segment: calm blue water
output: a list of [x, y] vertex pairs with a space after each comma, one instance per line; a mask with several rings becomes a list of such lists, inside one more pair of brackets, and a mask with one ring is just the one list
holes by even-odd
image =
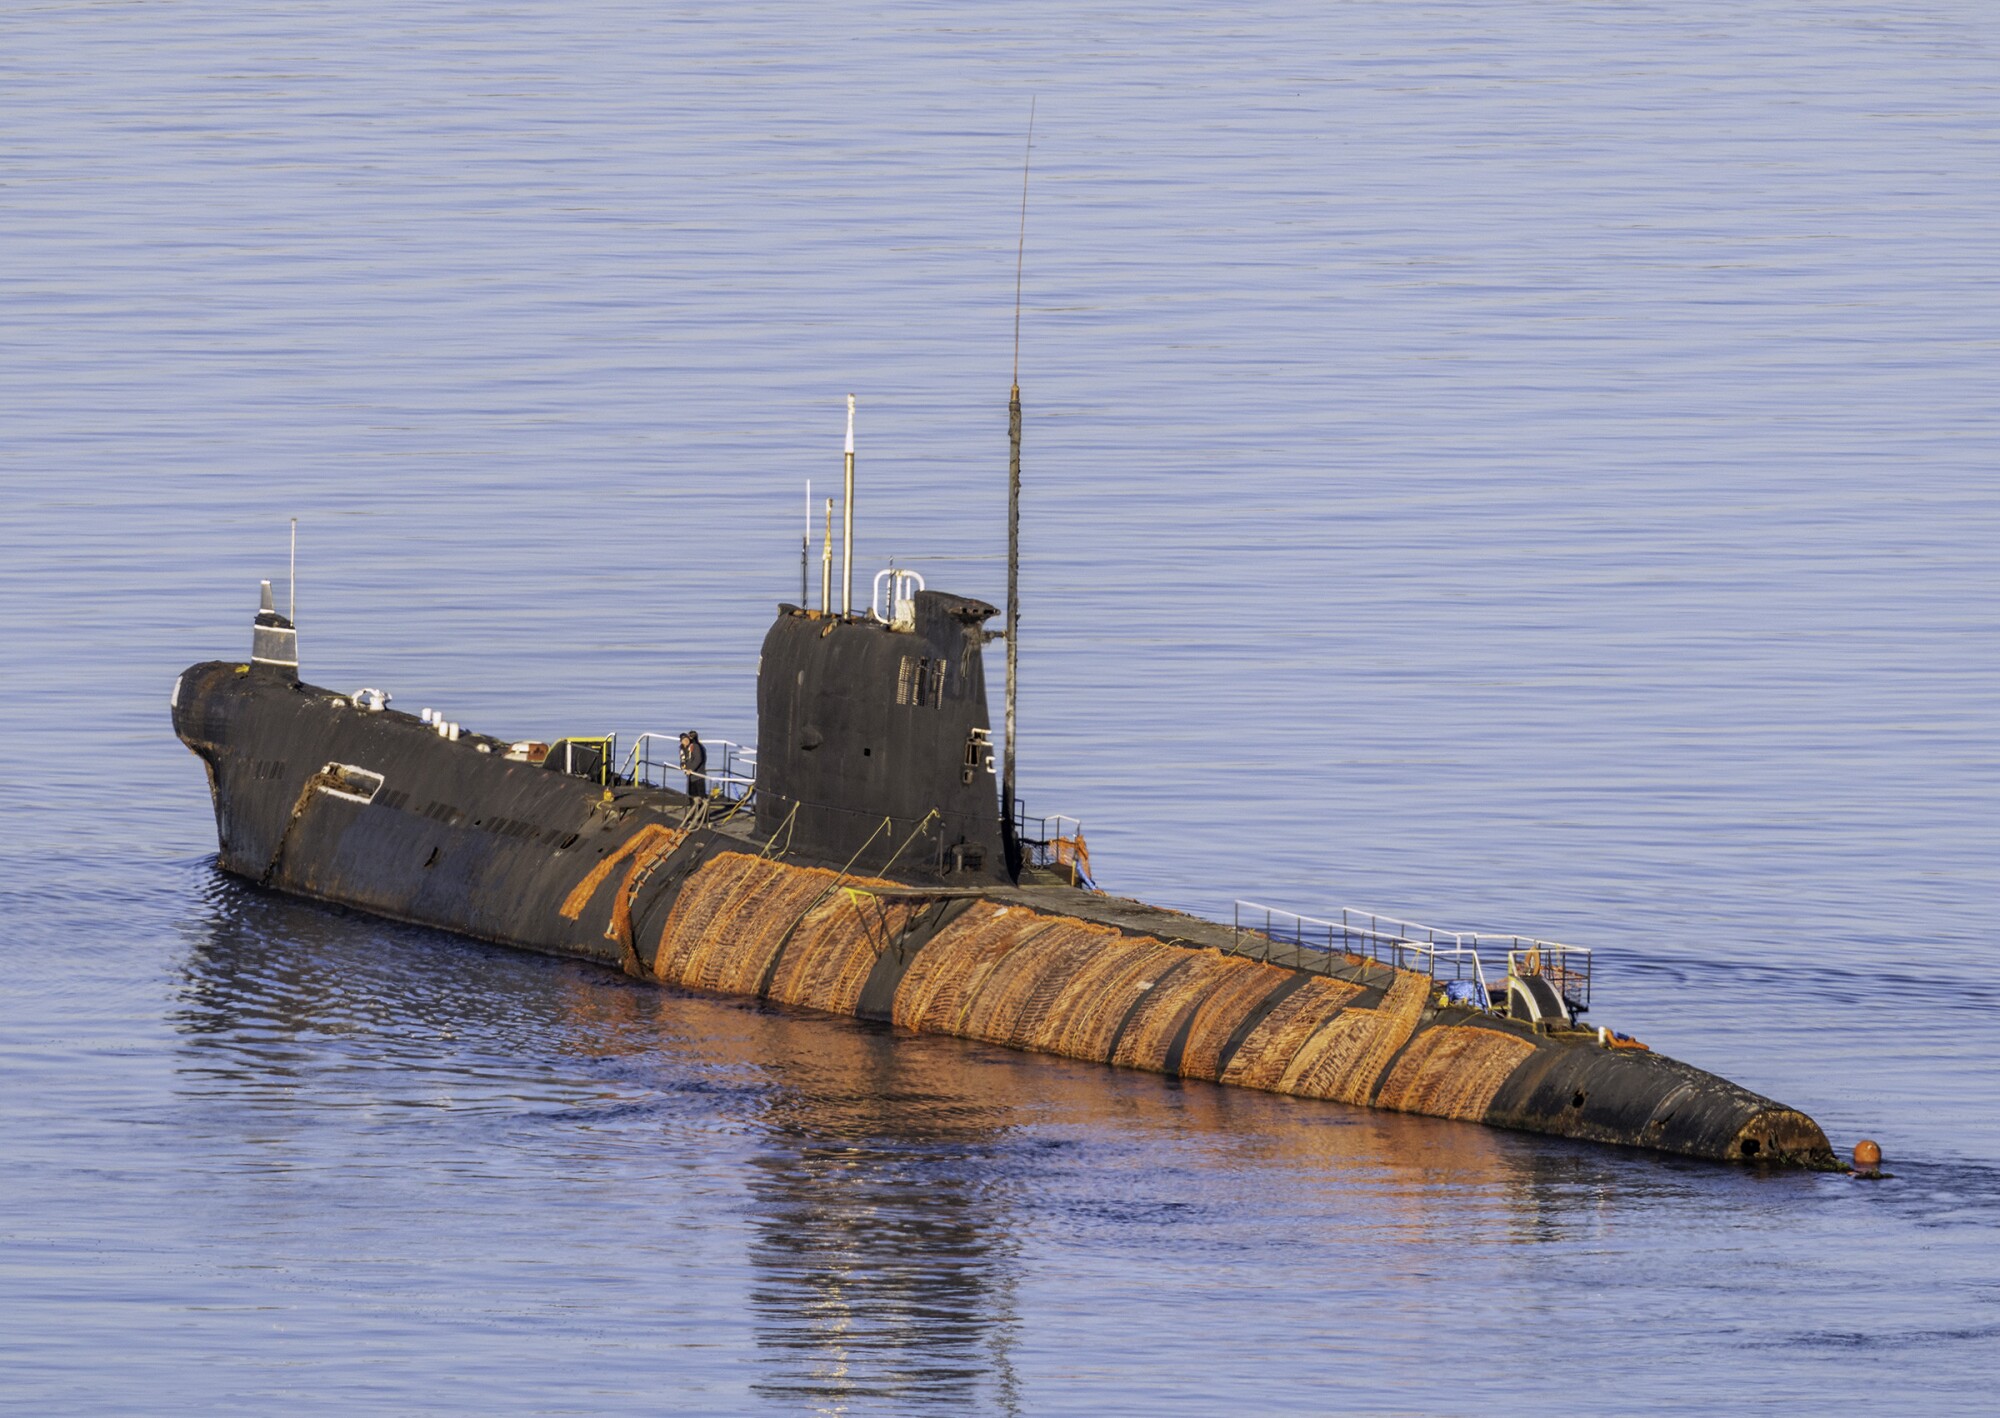
[[[355, 4], [20, 5], [0, 24], [0, 1404], [25, 1413], [639, 1412], [1814, 1411], [1868, 1392], [1902, 1412], [1982, 1412], [2000, 1375], [2000, 578], [1999, 17], [1986, 3], [1274, 4], [1231, 16], [1200, 9]], [[612, 975], [267, 897], [219, 876], [202, 772], [168, 730], [166, 691], [185, 663], [243, 651], [258, 577], [283, 578], [287, 518], [299, 516], [305, 671], [507, 735], [682, 728], [748, 739], [756, 647], [775, 600], [795, 597], [805, 489], [834, 490], [845, 394], [860, 396], [862, 579], [893, 556], [939, 585], [999, 601], [1019, 164], [1030, 98], [1038, 107], [1021, 352], [1026, 451], [1023, 787], [1037, 809], [1081, 815], [1108, 886], [1214, 916], [1238, 896], [1526, 931], [1599, 947], [1602, 1019], [1884, 1146], [1896, 1181], [1758, 1175], [1167, 1081], [640, 988]]]

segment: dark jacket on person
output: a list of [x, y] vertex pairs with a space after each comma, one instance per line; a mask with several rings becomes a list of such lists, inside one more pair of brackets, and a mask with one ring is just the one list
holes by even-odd
[[696, 734], [691, 732], [682, 739], [680, 747], [680, 758], [682, 770], [687, 774], [689, 795], [696, 797], [706, 797], [707, 785], [703, 775], [706, 765], [706, 750]]

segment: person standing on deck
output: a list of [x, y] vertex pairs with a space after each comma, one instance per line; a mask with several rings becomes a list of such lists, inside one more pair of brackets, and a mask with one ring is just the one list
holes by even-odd
[[688, 730], [680, 736], [680, 759], [682, 770], [687, 774], [687, 791], [689, 796], [697, 800], [706, 800], [708, 788], [704, 773], [706, 765], [706, 751], [696, 731]]

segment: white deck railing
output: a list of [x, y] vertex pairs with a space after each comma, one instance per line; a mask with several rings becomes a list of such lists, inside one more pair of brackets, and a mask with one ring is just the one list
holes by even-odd
[[[678, 733], [645, 732], [636, 738], [627, 762], [626, 777], [634, 783], [657, 787], [684, 787], [684, 771], [680, 764]], [[712, 793], [718, 790], [727, 802], [738, 802], [754, 789], [756, 769], [756, 750], [726, 739], [704, 740], [709, 763], [698, 776], [706, 781]]]
[[1528, 937], [1442, 930], [1356, 908], [1342, 908], [1337, 919], [1316, 918], [1256, 902], [1236, 900], [1233, 921], [1237, 950], [1268, 960], [1274, 945], [1327, 953], [1329, 966], [1337, 953], [1404, 969], [1419, 970], [1445, 985], [1463, 982], [1473, 988], [1454, 994], [1475, 996], [1457, 1001], [1489, 1008], [1492, 1000], [1484, 958], [1505, 958], [1508, 977], [1539, 976], [1548, 980], [1573, 1007], [1587, 1008], [1591, 1002], [1593, 954], [1589, 949]]

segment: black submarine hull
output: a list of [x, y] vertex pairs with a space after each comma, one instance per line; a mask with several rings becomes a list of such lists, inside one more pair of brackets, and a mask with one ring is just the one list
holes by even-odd
[[964, 858], [926, 819], [907, 832], [893, 814], [855, 851], [827, 837], [796, 847], [786, 822], [724, 816], [671, 789], [602, 785], [509, 757], [506, 743], [474, 734], [447, 739], [410, 714], [366, 707], [270, 665], [217, 661], [190, 666], [173, 690], [174, 730], [208, 768], [223, 869], [277, 890], [521, 948], [594, 961], [651, 982], [749, 997], [1159, 1073], [1730, 1162], [1825, 1168], [1839, 1165], [1820, 1127], [1804, 1114], [1684, 1063], [1641, 1049], [1605, 1047], [1593, 1031], [1540, 1026], [1440, 1000], [1428, 976], [1354, 956], [1292, 950], [1162, 908], [1065, 886], [1018, 885]]

